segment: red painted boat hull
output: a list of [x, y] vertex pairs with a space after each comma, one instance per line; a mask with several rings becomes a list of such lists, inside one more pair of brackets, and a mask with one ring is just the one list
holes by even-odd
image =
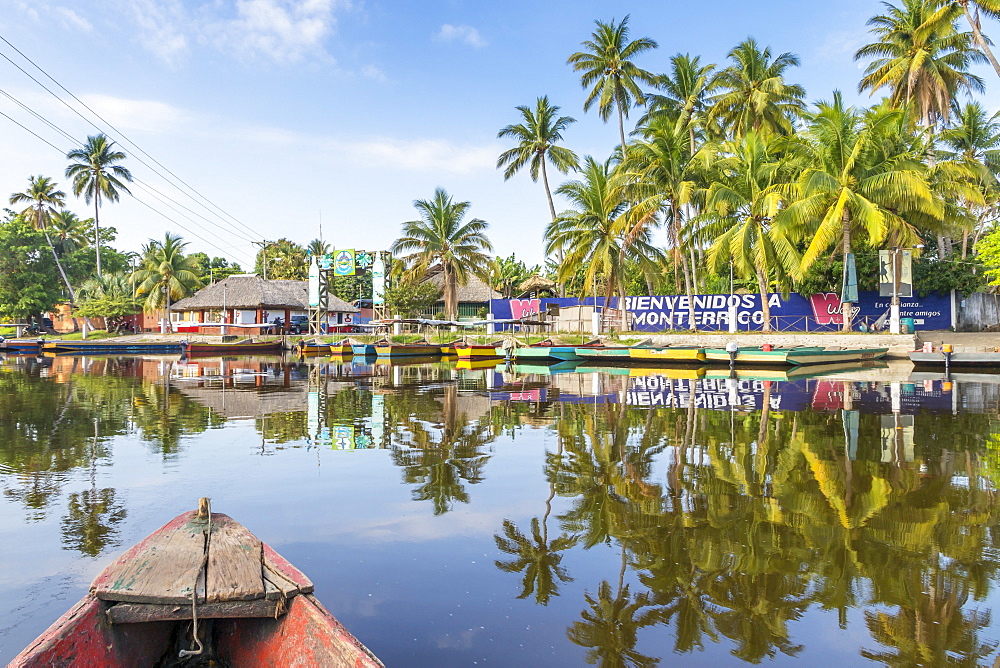
[[[172, 644], [178, 623], [186, 629], [188, 621], [157, 621], [110, 624], [107, 612], [115, 603], [98, 599], [95, 593], [105, 586], [121, 563], [148, 558], [148, 550], [159, 534], [186, 525], [195, 515], [190, 512], [182, 514], [123, 554], [96, 578], [89, 593], [54, 623], [11, 662], [8, 667], [92, 666], [119, 668], [155, 665], [167, 652], [176, 651]], [[287, 599], [287, 612], [276, 618], [217, 618], [213, 620], [212, 642], [216, 657], [234, 666], [329, 666], [359, 668], [378, 668], [384, 665], [309, 593], [300, 593]], [[266, 544], [261, 544], [264, 560], [303, 591], [311, 591], [312, 585], [308, 578]], [[227, 518], [217, 513], [215, 518]]]

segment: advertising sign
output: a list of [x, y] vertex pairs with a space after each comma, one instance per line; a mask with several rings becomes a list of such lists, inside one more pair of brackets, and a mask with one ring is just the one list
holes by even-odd
[[318, 307], [320, 303], [320, 269], [314, 256], [310, 263], [308, 277], [308, 303], [310, 307]]
[[[704, 331], [729, 331], [730, 307], [734, 307], [737, 331], [760, 331], [764, 321], [760, 294], [719, 294], [714, 295], [696, 295], [690, 299], [684, 295], [626, 297], [625, 303], [633, 330], [652, 332], [691, 329], [689, 303], [693, 301], [695, 322], [698, 329]], [[793, 292], [786, 297], [772, 292], [767, 298], [773, 329], [785, 331], [834, 331], [839, 329], [842, 321], [840, 297], [835, 293], [805, 296]], [[927, 296], [903, 300], [900, 305], [901, 317], [912, 318], [917, 329], [948, 329], [951, 325], [951, 296], [933, 293]], [[603, 306], [605, 298], [542, 298], [529, 300], [507, 299], [490, 300], [490, 309], [496, 319], [522, 318], [545, 311], [549, 304], [557, 304], [564, 308], [581, 304]], [[890, 309], [890, 298], [880, 298], [877, 292], [860, 291], [857, 302], [853, 302], [852, 321], [857, 329], [874, 323]], [[618, 298], [613, 298], [609, 305], [617, 309]], [[504, 329], [507, 325], [498, 325], [498, 329]]]
[[351, 276], [355, 275], [355, 251], [352, 249], [341, 249], [334, 252], [334, 274], [337, 276]]
[[898, 261], [899, 272], [898, 297], [912, 297], [912, 252], [908, 250], [898, 251], [899, 258], [894, 262], [894, 251], [886, 250], [879, 250], [879, 295], [885, 297], [893, 297], [896, 280], [895, 272]]
[[384, 304], [385, 280], [386, 266], [384, 254], [379, 253], [376, 261], [372, 269], [372, 304], [375, 306]]

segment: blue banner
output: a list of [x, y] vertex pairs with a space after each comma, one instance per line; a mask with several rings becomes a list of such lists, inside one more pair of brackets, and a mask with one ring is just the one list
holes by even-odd
[[[631, 330], [652, 332], [692, 329], [690, 318], [692, 300], [697, 329], [704, 331], [728, 331], [730, 317], [734, 317], [739, 331], [761, 330], [764, 319], [760, 295], [754, 294], [695, 295], [690, 301], [685, 295], [625, 297]], [[806, 297], [793, 292], [786, 297], [773, 292], [768, 298], [772, 329], [787, 331], [838, 331], [841, 325], [841, 300], [836, 293], [819, 294]], [[951, 296], [936, 294], [921, 298], [902, 298], [900, 317], [913, 319], [916, 330], [947, 330], [951, 325]], [[603, 306], [605, 298], [539, 298], [533, 299], [491, 299], [491, 312], [495, 319], [533, 319], [551, 304], [566, 308], [583, 304]], [[891, 299], [872, 291], [862, 291], [853, 307], [852, 322], [855, 330], [869, 329], [889, 311]], [[613, 297], [609, 306], [616, 309], [619, 300]], [[570, 315], [561, 312], [560, 317], [572, 319]]]

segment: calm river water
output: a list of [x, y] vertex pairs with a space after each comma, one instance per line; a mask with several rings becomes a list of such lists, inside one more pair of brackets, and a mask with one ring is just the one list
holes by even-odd
[[119, 553], [205, 496], [313, 578], [318, 599], [389, 666], [540, 666], [776, 663], [930, 665], [993, 664], [999, 640], [1000, 484], [1000, 378], [968, 376], [946, 383], [931, 373], [890, 384], [878, 368], [841, 378], [792, 378], [763, 371], [733, 379], [687, 370], [514, 367], [463, 370], [444, 362], [393, 366], [322, 358], [301, 363], [262, 359], [70, 358], [12, 358], [0, 364], [0, 610], [0, 659], [7, 661], [86, 592], [91, 579]]

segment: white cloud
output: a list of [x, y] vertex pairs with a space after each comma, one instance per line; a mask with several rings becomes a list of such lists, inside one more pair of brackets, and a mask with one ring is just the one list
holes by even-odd
[[59, 6], [54, 9], [54, 14], [61, 18], [63, 25], [68, 28], [78, 30], [84, 32], [90, 32], [93, 28], [92, 24], [86, 19], [71, 9], [66, 7]]
[[459, 25], [443, 24], [435, 37], [439, 41], [449, 42], [456, 41], [478, 49], [484, 47], [488, 44], [482, 37], [477, 29], [471, 26], [465, 25]]
[[175, 64], [187, 51], [189, 44], [185, 29], [191, 22], [179, 0], [132, 0], [124, 3], [139, 29], [138, 37], [142, 47], [168, 64]]
[[495, 165], [496, 147], [492, 145], [486, 146], [460, 146], [444, 140], [429, 139], [419, 140], [407, 140], [379, 138], [350, 144], [342, 147], [352, 158], [365, 166], [391, 168], [412, 171], [437, 171], [453, 173], [467, 173], [480, 170], [494, 171]]
[[367, 65], [361, 68], [361, 74], [365, 77], [377, 81], [382, 82], [386, 81], [387, 78], [384, 72], [376, 66], [372, 65]]
[[165, 103], [151, 100], [136, 100], [95, 94], [81, 96], [82, 100], [111, 124], [123, 130], [140, 130], [150, 132], [163, 132], [174, 128], [189, 118], [187, 113], [178, 108]]
[[221, 46], [252, 55], [262, 55], [279, 62], [296, 62], [311, 53], [327, 56], [323, 44], [324, 40], [333, 33], [336, 26], [335, 10], [342, 5], [336, 0], [236, 0], [237, 17], [232, 20], [216, 22], [205, 36], [209, 41], [217, 41]]

